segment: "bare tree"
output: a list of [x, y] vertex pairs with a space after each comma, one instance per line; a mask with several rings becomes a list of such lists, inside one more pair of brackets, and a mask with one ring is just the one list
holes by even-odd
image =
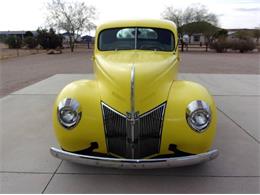
[[163, 18], [174, 22], [176, 24], [177, 28], [181, 27], [183, 24], [183, 11], [179, 9], [174, 9], [171, 5], [170, 7], [166, 7], [166, 8], [162, 14], [161, 15]]
[[217, 26], [218, 22], [217, 16], [215, 14], [211, 13], [209, 13], [207, 9], [204, 5], [200, 4], [192, 4], [192, 5], [186, 8], [183, 13], [183, 19], [185, 24], [187, 24], [193, 22], [203, 22], [201, 21], [207, 22], [216, 26]]
[[93, 21], [96, 19], [96, 11], [95, 7], [87, 5], [83, 2], [74, 1], [58, 0], [52, 0], [51, 2], [47, 4], [47, 10], [49, 11], [49, 15], [47, 17], [47, 21], [51, 27], [54, 27], [67, 33], [69, 37], [69, 43], [71, 51], [72, 53], [74, 50], [75, 42], [82, 33], [82, 32], [86, 31], [90, 31], [95, 28], [95, 25]]
[[161, 15], [162, 15], [163, 18], [166, 19], [170, 20], [176, 23], [177, 27], [181, 27], [182, 25], [194, 22], [203, 22], [201, 21], [207, 22], [213, 25], [217, 26], [218, 22], [217, 16], [215, 14], [211, 13], [209, 13], [205, 6], [200, 4], [192, 4], [192, 5], [188, 7], [184, 10], [177, 9], [173, 9], [173, 7], [166, 7], [166, 8]]

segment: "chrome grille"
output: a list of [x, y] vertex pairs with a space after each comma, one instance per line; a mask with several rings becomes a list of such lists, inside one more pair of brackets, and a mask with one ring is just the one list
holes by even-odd
[[116, 155], [124, 156], [126, 153], [126, 117], [118, 112], [112, 109], [103, 103], [102, 104], [103, 116], [105, 133], [106, 135], [106, 140], [109, 153], [118, 154]]
[[151, 155], [157, 153], [159, 153], [160, 147], [160, 141], [162, 126], [163, 122], [163, 118], [165, 106], [165, 104], [162, 105], [145, 114], [140, 116], [140, 154], [142, 157]]
[[154, 154], [159, 153], [160, 147], [161, 132], [166, 104], [164, 103], [157, 107], [141, 115], [136, 117], [135, 126], [135, 131], [138, 135], [135, 139], [135, 141], [131, 143], [128, 137], [129, 122], [127, 116], [122, 114], [118, 112], [114, 109], [103, 103], [102, 102], [102, 107], [105, 133], [108, 151], [111, 154], [115, 154], [127, 158], [142, 158]]

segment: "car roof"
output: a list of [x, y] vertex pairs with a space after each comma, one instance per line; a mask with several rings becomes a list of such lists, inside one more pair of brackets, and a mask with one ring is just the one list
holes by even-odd
[[136, 20], [119, 20], [109, 21], [102, 24], [97, 27], [96, 34], [98, 35], [100, 31], [104, 30], [105, 29], [115, 28], [122, 27], [146, 27], [161, 28], [170, 30], [175, 33], [176, 33], [176, 25], [172, 21], [159, 19], [140, 19]]

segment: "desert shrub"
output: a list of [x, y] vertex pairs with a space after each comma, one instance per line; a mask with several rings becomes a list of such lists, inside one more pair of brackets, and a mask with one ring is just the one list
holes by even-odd
[[229, 49], [231, 49], [237, 51], [237, 50], [242, 53], [246, 52], [251, 51], [256, 48], [256, 44], [251, 40], [250, 39], [244, 40], [246, 39], [242, 39], [238, 40], [219, 40], [215, 42], [210, 45], [210, 48], [216, 50], [216, 52], [220, 53], [225, 52]]
[[16, 36], [8, 36], [5, 41], [6, 45], [7, 44], [10, 49], [14, 49], [15, 48], [17, 49], [22, 47], [22, 41], [20, 37]]
[[217, 53], [221, 53], [226, 52], [229, 47], [229, 42], [224, 40], [220, 40], [222, 41], [217, 41], [210, 44], [210, 48], [216, 50]]
[[38, 46], [38, 42], [37, 38], [30, 36], [29, 36], [25, 38], [24, 41], [26, 47], [30, 49], [33, 49], [37, 47]]
[[246, 40], [238, 40], [232, 41], [231, 48], [233, 50], [237, 50], [241, 53], [242, 53], [254, 50], [256, 48], [256, 44], [251, 40], [250, 39]]

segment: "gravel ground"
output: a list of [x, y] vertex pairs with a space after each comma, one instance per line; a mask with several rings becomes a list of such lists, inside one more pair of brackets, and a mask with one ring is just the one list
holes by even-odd
[[[92, 50], [83, 50], [81, 49], [73, 53], [67, 52], [57, 55], [39, 54], [0, 60], [0, 82], [0, 98], [12, 92], [25, 87], [46, 78], [55, 74], [59, 74], [66, 73], [64, 74], [89, 73], [93, 72], [91, 58], [92, 54]], [[199, 52], [185, 52], [181, 54], [181, 63], [180, 72], [185, 73], [198, 73], [231, 74], [260, 74], [260, 57], [259, 53], [248, 53], [244, 54], [234, 53], [227, 53], [223, 54]]]
[[181, 53], [181, 63], [180, 72], [187, 73], [201, 73], [224, 74], [260, 74], [260, 53], [242, 53], [244, 54], [236, 53], [222, 53], [208, 52], [210, 53], [202, 52], [191, 52], [187, 53]]
[[0, 71], [1, 75], [0, 80], [0, 97], [4, 96], [12, 92], [25, 87], [39, 81], [51, 76], [55, 74], [64, 73], [86, 73], [93, 72], [91, 64], [92, 64], [91, 60], [92, 52], [91, 50], [87, 51], [75, 51], [74, 53], [66, 52], [61, 54], [53, 55], [41, 54], [19, 57], [2, 60], [0, 62]]

